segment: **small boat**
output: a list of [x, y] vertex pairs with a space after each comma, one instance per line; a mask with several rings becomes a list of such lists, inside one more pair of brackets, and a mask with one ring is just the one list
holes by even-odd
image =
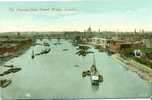
[[89, 70], [87, 71], [83, 71], [82, 73], [82, 77], [90, 76], [91, 75], [91, 71]]
[[13, 73], [15, 73], [21, 70], [21, 68], [12, 68], [8, 69], [7, 71], [5, 71], [1, 74], [0, 75], [1, 76], [7, 75]]
[[21, 68], [12, 68], [8, 70], [8, 72], [15, 73], [21, 70]]
[[11, 80], [3, 79], [5, 80], [0, 80], [0, 87], [3, 88], [4, 88], [11, 84], [12, 81]]
[[3, 74], [3, 75], [7, 75], [11, 73], [11, 71], [7, 70], [8, 71], [4, 71]]
[[37, 45], [43, 45], [40, 43], [37, 43], [33, 44], [34, 46]]
[[7, 75], [12, 73], [10, 72], [12, 71], [7, 71], [9, 70], [5, 71], [1, 74], [0, 75], [1, 76]]
[[43, 50], [39, 53], [35, 54], [36, 56], [46, 54], [50, 52], [52, 50], [49, 48], [44, 50]]
[[79, 65], [74, 65], [75, 67], [79, 67]]
[[32, 54], [31, 58], [34, 59], [35, 58], [34, 51], [35, 50], [32, 50]]
[[60, 43], [54, 43], [54, 45], [61, 45], [63, 43], [58, 42]]
[[44, 50], [40, 53], [42, 54], [46, 54], [50, 52], [52, 50], [49, 48]]
[[50, 46], [50, 44], [45, 42], [42, 44], [45, 46]]
[[4, 76], [3, 72], [1, 75], [0, 73], [0, 76]]
[[77, 43], [72, 43], [72, 45], [76, 47], [79, 46]]
[[68, 51], [68, 49], [62, 49], [62, 51]]
[[13, 68], [15, 66], [13, 65], [4, 65], [4, 67]]

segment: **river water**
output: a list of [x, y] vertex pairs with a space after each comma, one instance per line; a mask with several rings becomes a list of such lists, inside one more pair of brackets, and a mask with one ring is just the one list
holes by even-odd
[[[51, 50], [52, 51], [47, 54], [36, 56], [35, 59], [31, 59], [32, 49], [36, 52], [40, 52], [44, 47], [39, 45], [33, 46], [22, 55], [5, 63], [8, 64], [13, 64], [17, 66], [22, 68], [22, 70], [16, 73], [8, 75], [7, 74], [4, 78], [12, 79], [12, 83], [7, 87], [2, 89], [1, 91], [2, 96], [6, 99], [21, 98], [117, 98], [128, 97], [126, 98], [133, 97], [150, 97], [152, 94], [152, 84], [148, 82], [143, 80], [135, 73], [127, 69], [122, 65], [115, 61], [112, 57], [108, 55], [104, 52], [100, 52], [92, 47], [91, 47], [90, 51], [95, 52], [96, 66], [99, 72], [99, 73], [103, 75], [104, 81], [97, 87], [91, 85], [90, 78], [87, 77], [83, 78], [81, 77], [82, 71], [89, 69], [93, 62], [93, 54], [88, 54], [87, 56], [83, 57], [75, 54], [77, 51], [76, 47], [71, 44], [69, 40], [61, 40], [62, 45], [53, 45], [57, 42], [56, 38], [51, 40], [44, 40], [49, 42]], [[42, 43], [39, 39], [37, 42]], [[68, 49], [67, 51], [62, 50], [64, 49]]]

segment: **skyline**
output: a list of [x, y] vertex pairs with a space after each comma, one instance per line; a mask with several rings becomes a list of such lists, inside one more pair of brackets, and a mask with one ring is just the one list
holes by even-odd
[[[134, 1], [128, 0], [90, 0], [60, 0], [56, 1], [52, 0], [51, 1], [47, 1], [41, 2], [42, 1], [34, 2], [18, 2], [20, 1], [12, 2], [0, 2], [0, 13], [1, 11], [0, 20], [0, 32], [22, 31], [76, 31], [84, 31], [84, 29], [86, 29], [90, 26], [93, 30], [94, 31], [98, 31], [100, 27], [101, 32], [102, 31], [134, 31], [134, 29], [140, 30], [144, 29], [146, 31], [152, 31], [152, 13], [150, 12], [152, 9], [151, 5], [152, 1], [148, 0], [139, 0], [141, 1], [135, 0]], [[16, 11], [14, 11], [10, 10], [12, 9]]]

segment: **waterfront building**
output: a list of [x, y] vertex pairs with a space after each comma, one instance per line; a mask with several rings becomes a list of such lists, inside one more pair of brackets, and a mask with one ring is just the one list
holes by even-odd
[[108, 50], [112, 53], [118, 53], [120, 50], [128, 48], [130, 48], [134, 45], [132, 43], [120, 40], [110, 40], [108, 41], [106, 46]]
[[152, 48], [152, 39], [143, 39], [143, 44], [144, 44], [146, 48]]
[[107, 44], [110, 39], [101, 38], [95, 37], [91, 38], [89, 38], [89, 42], [88, 40], [89, 44], [101, 46], [102, 48], [106, 48]]

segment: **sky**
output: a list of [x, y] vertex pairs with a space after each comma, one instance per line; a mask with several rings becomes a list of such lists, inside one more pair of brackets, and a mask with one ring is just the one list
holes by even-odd
[[95, 31], [101, 30], [102, 31], [134, 31], [135, 28], [139, 31], [143, 29], [146, 31], [152, 31], [152, 0], [56, 0], [42, 1], [38, 1], [36, 2], [35, 0], [28, 2], [30, 1], [13, 1], [9, 0], [4, 2], [0, 1], [0, 32], [21, 31], [82, 31], [86, 30], [89, 26]]

